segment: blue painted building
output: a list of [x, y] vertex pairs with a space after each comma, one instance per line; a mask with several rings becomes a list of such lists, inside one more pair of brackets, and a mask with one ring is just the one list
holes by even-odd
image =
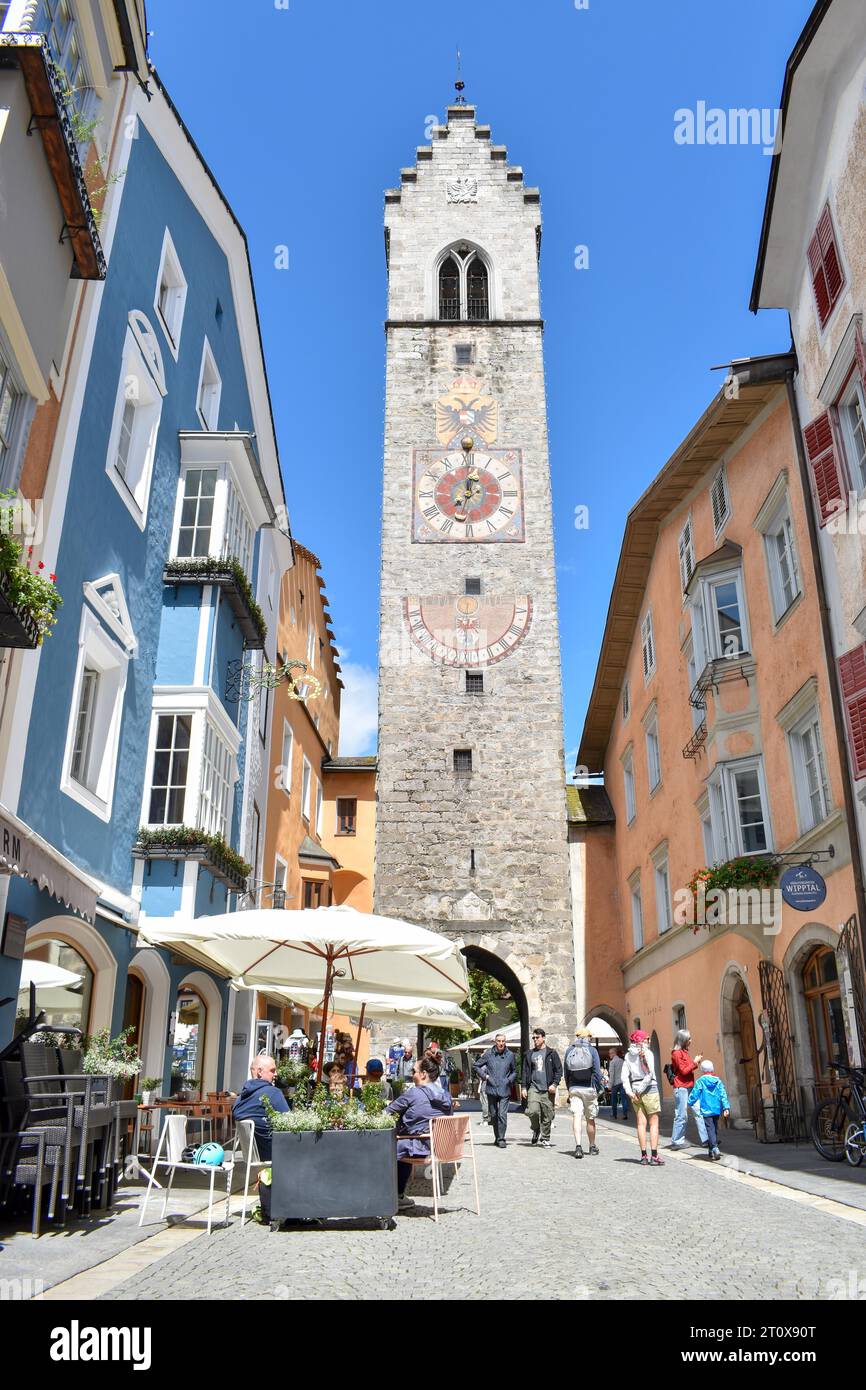
[[[292, 554], [246, 243], [242, 232], [155, 73], [149, 95], [131, 84], [126, 95], [124, 176], [110, 189], [104, 240], [109, 272], [90, 300], [77, 399], [57, 455], [62, 485], [45, 537], [44, 560], [56, 574], [65, 600], [54, 634], [32, 657], [35, 671], [16, 701], [19, 775], [4, 780], [0, 832], [22, 841], [15, 876], [0, 880], [5, 929], [0, 965], [0, 997], [17, 995], [23, 953], [74, 971], [81, 983], [38, 997], [52, 1018], [78, 1013], [86, 1030], [135, 1026], [147, 1075], [168, 1077], [172, 1064], [207, 1090], [222, 1087], [232, 1040], [233, 995], [224, 980], [136, 943], [137, 924], [145, 917], [195, 916], [233, 910], [245, 885], [244, 857], [257, 874], [268, 785], [267, 710], [240, 697], [238, 671], [272, 655], [279, 579]], [[12, 1034], [15, 1005], [0, 1008], [0, 1045]]]

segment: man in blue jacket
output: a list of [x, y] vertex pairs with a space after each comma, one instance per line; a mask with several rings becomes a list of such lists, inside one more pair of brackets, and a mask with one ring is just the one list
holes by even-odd
[[274, 1083], [276, 1068], [274, 1057], [260, 1055], [254, 1058], [251, 1068], [252, 1076], [244, 1085], [232, 1108], [233, 1117], [236, 1122], [243, 1120], [253, 1120], [255, 1127], [255, 1138], [260, 1158], [266, 1160], [271, 1158], [271, 1131], [266, 1119], [262, 1098], [266, 1097], [273, 1109], [279, 1112], [284, 1112], [290, 1109], [283, 1093]]
[[502, 1148], [506, 1147], [505, 1135], [507, 1124], [508, 1109], [512, 1088], [516, 1080], [516, 1066], [513, 1054], [507, 1050], [505, 1033], [496, 1033], [493, 1048], [488, 1049], [474, 1066], [475, 1073], [485, 1082], [488, 1101], [489, 1123], [493, 1126], [495, 1146]]

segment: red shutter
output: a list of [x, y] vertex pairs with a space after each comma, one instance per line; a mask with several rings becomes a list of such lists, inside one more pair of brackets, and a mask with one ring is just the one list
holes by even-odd
[[860, 778], [866, 776], [866, 643], [839, 658], [838, 665], [847, 722], [849, 740], [855, 777]]
[[816, 232], [809, 245], [808, 254], [812, 276], [813, 286], [819, 319], [822, 327], [826, 322], [830, 314], [831, 304], [825, 276], [819, 240]]
[[806, 450], [812, 474], [813, 489], [822, 527], [839, 509], [839, 503], [846, 504], [844, 481], [839, 454], [834, 438], [829, 412], [825, 412], [806, 426], [803, 432]]
[[829, 205], [825, 209], [818, 226], [817, 234], [820, 245], [831, 303], [835, 303], [844, 282]]

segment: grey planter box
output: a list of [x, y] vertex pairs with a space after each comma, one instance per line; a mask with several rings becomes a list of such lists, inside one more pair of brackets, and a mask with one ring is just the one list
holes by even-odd
[[365, 1218], [385, 1220], [395, 1216], [398, 1204], [395, 1137], [393, 1130], [373, 1131], [275, 1132], [272, 1137], [271, 1223], [294, 1219]]

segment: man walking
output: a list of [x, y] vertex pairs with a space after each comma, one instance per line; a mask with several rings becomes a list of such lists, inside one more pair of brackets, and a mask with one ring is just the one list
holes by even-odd
[[562, 1064], [557, 1051], [547, 1047], [545, 1029], [538, 1027], [532, 1032], [532, 1046], [523, 1059], [522, 1094], [532, 1129], [531, 1144], [550, 1148], [551, 1128], [555, 1110], [554, 1099], [558, 1083], [562, 1076]]
[[496, 1033], [493, 1048], [488, 1049], [474, 1066], [474, 1070], [485, 1084], [487, 1097], [489, 1121], [494, 1131], [494, 1144], [500, 1148], [506, 1148], [505, 1134], [507, 1125], [508, 1108], [512, 1087], [516, 1079], [516, 1067], [513, 1054], [507, 1050], [505, 1033]]
[[623, 1114], [623, 1120], [628, 1120], [628, 1099], [622, 1084], [622, 1077], [623, 1061], [620, 1048], [609, 1050], [609, 1071], [611, 1098], [611, 1111], [612, 1119], [616, 1120], [618, 1108], [621, 1103]]
[[583, 1123], [585, 1118], [588, 1140], [589, 1154], [597, 1156], [599, 1152], [596, 1142], [596, 1120], [598, 1113], [598, 1089], [603, 1085], [598, 1050], [592, 1044], [590, 1031], [584, 1027], [575, 1030], [575, 1041], [567, 1050], [565, 1056], [565, 1078], [572, 1117], [576, 1158], [582, 1159], [584, 1155], [582, 1144]]

